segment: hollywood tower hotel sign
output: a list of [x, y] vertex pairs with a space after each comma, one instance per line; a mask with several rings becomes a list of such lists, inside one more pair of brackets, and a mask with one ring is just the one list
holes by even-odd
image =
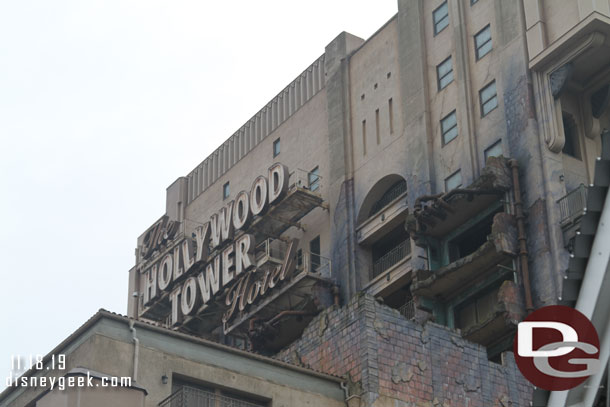
[[225, 329], [235, 316], [271, 293], [281, 282], [290, 277], [295, 268], [297, 239], [287, 241], [282, 262], [264, 270], [257, 269], [254, 251], [256, 246], [255, 235], [248, 232], [254, 218], [264, 215], [268, 208], [283, 200], [289, 189], [289, 170], [284, 164], [276, 163], [269, 168], [267, 176], [258, 176], [252, 184], [250, 191], [242, 191], [231, 201], [194, 230], [192, 237], [176, 238], [179, 224], [163, 217], [145, 233], [140, 252], [142, 260], [138, 266], [140, 275], [141, 306], [139, 312], [140, 317], [155, 319], [165, 318], [170, 314], [169, 324], [180, 328], [186, 319], [196, 317], [203, 318], [209, 314], [222, 314], [221, 320]]

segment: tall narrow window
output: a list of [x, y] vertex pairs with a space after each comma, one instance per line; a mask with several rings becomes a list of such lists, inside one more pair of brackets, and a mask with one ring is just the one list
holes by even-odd
[[317, 272], [318, 269], [321, 263], [320, 260], [320, 237], [318, 236], [311, 240], [309, 244], [310, 258], [310, 272]]
[[494, 80], [480, 91], [480, 96], [481, 116], [483, 117], [493, 110], [498, 106], [496, 84]]
[[380, 143], [380, 136], [379, 117], [379, 109], [376, 109], [375, 114], [375, 119], [376, 135], [376, 139], [378, 146]]
[[319, 167], [317, 166], [309, 172], [308, 177], [308, 186], [310, 191], [316, 191], [320, 186]]
[[279, 155], [281, 150], [280, 149], [280, 140], [278, 137], [273, 143], [273, 157], [275, 157]]
[[366, 155], [366, 120], [363, 120], [362, 123], [362, 135], [363, 151], [363, 155]]
[[228, 198], [230, 194], [230, 186], [229, 182], [226, 182], [223, 186], [223, 200], [224, 200]]
[[488, 25], [477, 33], [474, 38], [475, 39], [476, 59], [478, 60], [487, 54], [492, 50], [492, 40], [491, 36], [490, 25]]
[[445, 179], [445, 188], [446, 192], [459, 187], [462, 185], [462, 181], [461, 170], [459, 170], [454, 173]]
[[572, 116], [568, 113], [564, 112], [562, 114], [562, 118], [564, 130], [565, 142], [563, 147], [562, 152], [563, 153], [580, 160], [581, 158], [579, 145], [578, 140], [576, 123]]
[[455, 110], [441, 120], [442, 142], [443, 146], [445, 145], [457, 137], [458, 133], [457, 121], [456, 114]]
[[448, 26], [449, 22], [448, 9], [448, 5], [446, 0], [438, 8], [433, 11], [434, 34], [436, 35], [442, 31], [442, 30]]
[[393, 110], [393, 104], [392, 99], [391, 97], [388, 101], [389, 122], [390, 134], [393, 134]]
[[437, 76], [438, 90], [440, 91], [453, 81], [452, 59], [450, 55], [449, 57], [442, 62], [437, 66]]

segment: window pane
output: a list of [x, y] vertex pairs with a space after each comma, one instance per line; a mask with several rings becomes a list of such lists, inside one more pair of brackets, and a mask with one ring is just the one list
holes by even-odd
[[490, 27], [489, 25], [482, 30], [475, 36], [475, 41], [477, 48], [486, 43], [487, 41], [491, 40], [491, 36]]
[[497, 107], [497, 99], [494, 95], [494, 97], [483, 105], [483, 115], [485, 115], [487, 114]]
[[445, 180], [445, 187], [446, 191], [449, 191], [458, 187], [461, 186], [462, 182], [461, 172], [459, 169], [458, 171], [449, 177]]
[[223, 199], [229, 198], [228, 197], [230, 193], [230, 189], [229, 182], [228, 182], [223, 185]]
[[448, 7], [447, 2], [445, 2], [433, 12], [434, 32], [436, 35], [441, 31], [448, 26], [449, 22], [448, 13]]
[[492, 50], [492, 44], [491, 40], [478, 49], [477, 50], [477, 58], [479, 59], [486, 55], [487, 54]]
[[280, 139], [278, 139], [274, 141], [273, 146], [273, 156], [275, 157], [280, 154]]
[[441, 121], [442, 140], [444, 145], [454, 139], [458, 134], [457, 124], [456, 111], [454, 111], [443, 119]]
[[491, 146], [485, 150], [484, 155], [485, 160], [486, 162], [489, 157], [497, 157], [503, 154], [503, 152], [501, 140], [499, 140]]
[[448, 15], [448, 6], [447, 2], [445, 2], [440, 6], [433, 12], [434, 16], [434, 20], [435, 24], [439, 23], [444, 17]]
[[446, 86], [453, 81], [452, 60], [450, 56], [448, 59], [447, 59], [437, 66], [438, 84], [439, 90], [443, 89]]
[[315, 167], [308, 175], [308, 182], [310, 191], [316, 191], [319, 187], [319, 167]]

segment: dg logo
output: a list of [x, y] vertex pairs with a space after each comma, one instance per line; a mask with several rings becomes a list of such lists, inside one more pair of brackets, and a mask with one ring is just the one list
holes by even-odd
[[524, 376], [537, 387], [552, 391], [568, 390], [581, 384], [590, 376], [598, 372], [600, 368], [599, 355], [599, 339], [595, 328], [586, 316], [574, 309], [563, 306], [548, 306], [539, 309], [528, 316], [523, 322], [519, 323], [514, 342], [514, 352], [517, 365]]

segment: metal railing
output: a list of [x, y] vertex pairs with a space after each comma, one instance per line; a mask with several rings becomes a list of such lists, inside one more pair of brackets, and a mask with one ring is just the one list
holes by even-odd
[[297, 260], [296, 269], [299, 271], [307, 270], [309, 272], [320, 274], [324, 276], [331, 276], [331, 260], [323, 256], [314, 253], [298, 251], [297, 254]]
[[289, 178], [289, 188], [291, 189], [296, 188], [294, 187], [303, 189], [320, 194], [321, 192], [322, 184], [321, 182], [322, 178], [317, 172], [317, 170], [309, 172], [301, 169], [296, 169], [290, 173]]
[[262, 261], [266, 261], [272, 259], [278, 262], [282, 262], [284, 259], [286, 254], [287, 244], [284, 240], [269, 238], [260, 243], [256, 246], [255, 253], [255, 258], [258, 265]]
[[398, 263], [409, 255], [411, 251], [410, 239], [406, 239], [408, 240], [403, 241], [396, 246], [385, 254], [383, 256], [373, 263], [373, 268], [372, 270], [373, 274], [371, 278], [375, 278], [376, 277], [393, 266]]
[[415, 304], [413, 299], [411, 299], [397, 309], [400, 313], [402, 315], [409, 320], [410, 320], [414, 319], [415, 315]]
[[158, 404], [159, 407], [258, 407], [265, 406], [268, 404], [240, 400], [235, 398], [220, 395], [215, 393], [194, 388], [188, 386], [184, 386]]
[[390, 203], [398, 197], [407, 191], [406, 181], [402, 180], [395, 183], [381, 196], [379, 200], [374, 203], [369, 213], [370, 218], [378, 213]]
[[587, 188], [583, 183], [579, 187], [571, 191], [557, 201], [560, 208], [560, 224], [563, 225], [571, 223], [585, 214], [586, 210]]

